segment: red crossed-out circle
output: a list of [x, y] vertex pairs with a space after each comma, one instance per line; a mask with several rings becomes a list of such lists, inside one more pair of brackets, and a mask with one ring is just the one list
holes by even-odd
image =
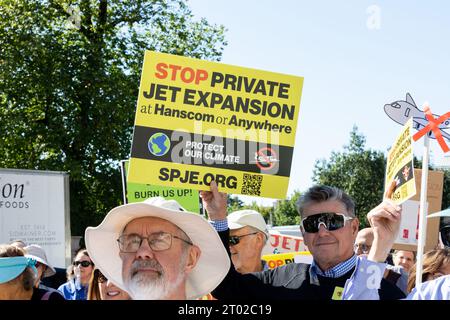
[[450, 112], [448, 112], [436, 119], [434, 117], [429, 106], [425, 106], [424, 110], [426, 118], [429, 122], [424, 128], [413, 135], [413, 140], [416, 141], [426, 134], [430, 131], [433, 132], [440, 146], [445, 153], [449, 151], [449, 148], [444, 140], [441, 132], [438, 126], [447, 119], [450, 118]]
[[269, 157], [269, 156], [263, 153], [263, 151], [270, 152], [270, 156], [277, 156], [276, 152], [271, 148], [267, 147], [265, 147], [258, 150], [257, 153], [258, 156], [263, 158], [265, 162], [269, 164], [269, 166], [263, 166], [257, 159], [256, 164], [261, 170], [268, 170], [272, 169], [275, 165], [275, 162], [272, 162]]

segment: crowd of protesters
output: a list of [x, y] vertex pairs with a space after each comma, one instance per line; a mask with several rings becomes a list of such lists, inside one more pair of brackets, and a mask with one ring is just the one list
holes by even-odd
[[[124, 205], [112, 209], [98, 227], [87, 227], [85, 234], [86, 247], [76, 252], [71, 265], [66, 269], [67, 277], [63, 281], [48, 281], [57, 276], [57, 272], [48, 260], [46, 252], [38, 245], [16, 240], [0, 246], [0, 300], [80, 300], [177, 299], [216, 299], [220, 300], [256, 298], [267, 299], [379, 299], [383, 300], [402, 299], [419, 299], [450, 300], [450, 258], [448, 232], [440, 233], [440, 247], [426, 253], [423, 258], [422, 284], [416, 288], [416, 252], [392, 249], [401, 222], [401, 208], [386, 198], [366, 215], [371, 227], [360, 230], [353, 200], [342, 190], [327, 186], [313, 186], [299, 198], [298, 207], [301, 222], [300, 227], [304, 241], [313, 258], [312, 264], [292, 263], [271, 270], [261, 258], [262, 250], [269, 238], [268, 228], [261, 214], [253, 210], [240, 210], [227, 215], [227, 194], [219, 192], [216, 184], [211, 182], [211, 191], [201, 192], [204, 207], [207, 211], [209, 220], [197, 214], [188, 212], [175, 201], [162, 198], [149, 198], [143, 202]], [[374, 286], [369, 283], [369, 267], [379, 268], [381, 275]]]

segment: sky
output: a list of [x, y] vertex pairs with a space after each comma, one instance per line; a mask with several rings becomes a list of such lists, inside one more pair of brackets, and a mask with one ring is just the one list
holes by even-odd
[[[434, 114], [441, 114], [450, 111], [450, 40], [450, 1], [420, 1], [416, 0], [376, 1], [352, 0], [338, 1], [267, 0], [189, 0], [188, 4], [196, 20], [205, 17], [211, 24], [223, 24], [227, 30], [225, 34], [228, 44], [224, 49], [221, 62], [233, 65], [301, 76], [304, 80], [288, 194], [292, 195], [294, 190], [304, 191], [313, 185], [312, 176], [315, 161], [319, 159], [329, 159], [332, 151], [342, 151], [344, 145], [348, 144], [350, 132], [355, 124], [366, 139], [366, 147], [386, 152], [402, 128], [384, 113], [383, 105], [398, 100], [405, 100], [405, 95], [409, 91], [420, 110], [426, 101]], [[446, 158], [435, 140], [431, 140], [431, 163], [437, 165], [449, 163], [450, 158]], [[275, 200], [239, 196], [247, 203], [254, 201], [264, 205], [270, 205]], [[423, 141], [414, 143], [414, 153], [421, 159], [423, 152]]]

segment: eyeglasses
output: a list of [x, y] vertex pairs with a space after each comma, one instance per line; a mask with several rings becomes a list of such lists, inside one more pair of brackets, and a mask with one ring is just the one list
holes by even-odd
[[241, 238], [249, 235], [253, 235], [259, 233], [257, 232], [252, 232], [254, 233], [244, 234], [246, 235], [234, 236], [230, 236], [229, 239], [229, 245], [232, 246], [237, 245], [240, 241]]
[[74, 260], [73, 265], [76, 267], [80, 265], [83, 267], [87, 268], [88, 267], [92, 265], [93, 265], [93, 263], [88, 261], [75, 261]]
[[361, 243], [363, 244], [356, 244], [354, 245], [354, 249], [355, 253], [361, 253], [366, 254], [370, 252], [371, 247], [372, 246]]
[[321, 224], [329, 231], [333, 231], [341, 228], [345, 226], [346, 221], [353, 220], [353, 217], [348, 217], [341, 213], [336, 213], [328, 212], [326, 213], [320, 213], [309, 216], [302, 219], [301, 224], [305, 232], [312, 233], [317, 233]]
[[143, 240], [146, 239], [150, 248], [154, 251], [162, 251], [167, 250], [171, 248], [173, 238], [178, 239], [190, 245], [193, 245], [193, 243], [189, 241], [176, 236], [169, 233], [163, 232], [156, 233], [152, 233], [147, 237], [142, 237], [138, 234], [134, 234], [122, 235], [117, 239], [119, 246], [120, 251], [126, 253], [133, 253], [138, 251], [141, 245]]

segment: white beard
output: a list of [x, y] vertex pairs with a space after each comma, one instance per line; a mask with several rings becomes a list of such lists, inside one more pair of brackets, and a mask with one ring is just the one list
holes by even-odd
[[161, 275], [156, 279], [149, 279], [142, 275], [137, 274], [129, 281], [128, 285], [129, 293], [133, 300], [162, 300], [167, 298], [181, 283], [184, 279], [184, 275], [182, 273], [178, 273], [177, 277], [174, 282], [170, 283], [167, 281], [163, 275]]
[[[185, 278], [185, 274], [183, 271], [183, 267], [185, 263], [185, 259], [182, 258], [179, 267], [175, 281], [169, 282], [161, 266], [154, 260], [150, 263], [157, 267], [160, 273], [159, 274], [150, 276], [145, 273], [138, 273], [131, 277], [126, 278], [125, 284], [130, 295], [133, 300], [160, 300], [167, 299], [179, 286]], [[137, 262], [137, 261], [132, 264], [137, 266], [141, 263], [149, 263], [147, 262]], [[133, 266], [130, 273], [133, 274]]]

